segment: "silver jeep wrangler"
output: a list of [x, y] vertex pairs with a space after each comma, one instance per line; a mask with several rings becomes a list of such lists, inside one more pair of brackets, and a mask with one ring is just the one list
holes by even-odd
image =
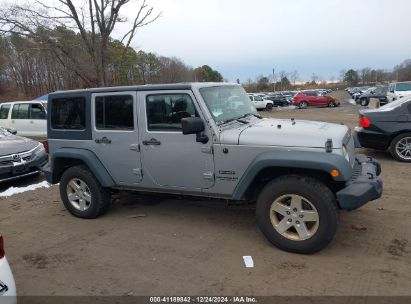
[[382, 193], [382, 183], [379, 177], [381, 169], [377, 160], [355, 153], [354, 139], [346, 126], [321, 122], [262, 118], [257, 112], [243, 88], [236, 84], [208, 83], [156, 85], [103, 88], [56, 92], [48, 96], [48, 138], [50, 165], [44, 169], [49, 183], [60, 183], [60, 194], [65, 207], [75, 216], [83, 218], [96, 218], [107, 210], [110, 204], [110, 193], [115, 190], [127, 190], [206, 197], [234, 201], [255, 202], [258, 226], [270, 242], [283, 250], [301, 253], [313, 253], [325, 247], [332, 239], [336, 231], [338, 220], [338, 209], [352, 210], [380, 197]]

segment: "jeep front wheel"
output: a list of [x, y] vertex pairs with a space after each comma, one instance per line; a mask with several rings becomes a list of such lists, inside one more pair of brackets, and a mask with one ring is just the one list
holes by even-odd
[[337, 229], [338, 221], [337, 205], [333, 194], [326, 186], [313, 178], [293, 175], [280, 177], [268, 183], [263, 190], [258, 199], [256, 209], [257, 222], [260, 228], [269, 241], [274, 245], [283, 250], [298, 253], [314, 253], [325, 247], [333, 238]]
[[67, 210], [72, 214], [77, 217], [91, 219], [95, 218], [103, 214], [108, 209], [110, 202], [110, 194], [108, 189], [103, 188], [91, 172], [85, 166], [75, 166], [66, 170], [63, 174], [60, 181], [60, 196]]

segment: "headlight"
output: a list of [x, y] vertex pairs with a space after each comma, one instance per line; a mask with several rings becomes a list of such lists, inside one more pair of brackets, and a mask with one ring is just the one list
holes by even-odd
[[45, 150], [43, 144], [40, 143], [36, 148], [35, 147], [34, 153], [38, 154], [39, 153], [43, 153], [41, 152], [45, 153]]
[[350, 162], [350, 159], [349, 154], [344, 144], [342, 150], [344, 158], [349, 162]]

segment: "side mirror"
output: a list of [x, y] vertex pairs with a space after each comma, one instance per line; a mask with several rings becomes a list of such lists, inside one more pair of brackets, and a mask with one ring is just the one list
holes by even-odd
[[13, 128], [7, 128], [6, 130], [10, 133], [14, 135], [18, 134], [17, 133], [17, 130]]
[[209, 140], [208, 136], [203, 133], [205, 129], [204, 123], [201, 118], [197, 117], [188, 117], [190, 118], [185, 118], [181, 119], [182, 127], [182, 131], [184, 135], [192, 134], [196, 134], [196, 141], [201, 143], [206, 144]]
[[188, 117], [190, 118], [185, 118], [181, 119], [182, 127], [182, 131], [184, 135], [193, 134], [195, 134], [204, 131], [205, 129], [204, 123], [201, 118], [197, 117]]

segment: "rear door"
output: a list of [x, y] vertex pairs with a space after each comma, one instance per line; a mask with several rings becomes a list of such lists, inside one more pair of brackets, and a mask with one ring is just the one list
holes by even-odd
[[140, 183], [142, 179], [137, 114], [136, 92], [128, 92], [104, 93], [92, 94], [92, 134], [93, 140], [90, 145], [90, 149], [95, 153], [118, 185], [130, 186], [134, 186]]
[[196, 141], [196, 134], [182, 135], [181, 119], [187, 117], [200, 117], [204, 119], [192, 91], [174, 91], [162, 91], [138, 92], [138, 99], [142, 109], [139, 127], [141, 136], [142, 157], [145, 185], [171, 189], [175, 188], [198, 192], [202, 189], [211, 188], [214, 184], [214, 165], [212, 145], [212, 136], [207, 132], [211, 131], [206, 127], [205, 134], [209, 137], [209, 141], [205, 144]]

